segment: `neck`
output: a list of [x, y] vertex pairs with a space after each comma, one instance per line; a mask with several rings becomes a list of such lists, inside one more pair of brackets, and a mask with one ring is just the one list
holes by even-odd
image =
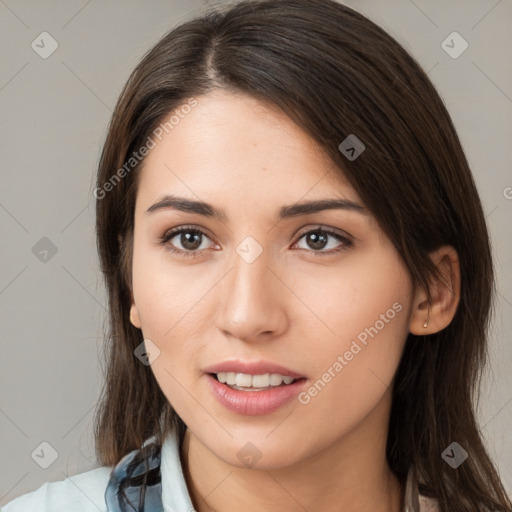
[[199, 512], [238, 512], [242, 505], [246, 512], [266, 511], [293, 512], [300, 510], [321, 510], [325, 512], [338, 512], [342, 510], [356, 510], [360, 512], [402, 512], [404, 508], [403, 488], [388, 466], [386, 459], [387, 423], [389, 416], [389, 400], [383, 400], [356, 428], [348, 432], [325, 450], [291, 465], [268, 470], [240, 468], [226, 463], [200, 442], [198, 438], [187, 429], [181, 449], [181, 457], [184, 475], [194, 507]]

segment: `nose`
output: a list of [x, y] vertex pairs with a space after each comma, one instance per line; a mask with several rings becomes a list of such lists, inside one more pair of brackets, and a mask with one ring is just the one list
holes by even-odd
[[226, 335], [246, 342], [250, 342], [277, 337], [288, 328], [288, 317], [286, 309], [286, 305], [291, 293], [284, 283], [284, 276], [279, 276], [277, 271], [269, 267], [269, 262], [264, 251], [256, 260], [249, 263], [237, 254], [233, 259], [233, 265], [219, 284], [217, 292], [219, 308], [216, 320], [218, 328]]

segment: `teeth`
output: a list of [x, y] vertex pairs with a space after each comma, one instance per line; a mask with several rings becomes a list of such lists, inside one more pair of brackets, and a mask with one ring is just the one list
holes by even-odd
[[252, 375], [240, 373], [228, 372], [220, 372], [216, 374], [219, 382], [228, 384], [228, 385], [232, 386], [252, 388], [264, 388], [281, 385], [283, 382], [287, 385], [293, 382], [295, 378], [278, 374], [272, 374]]
[[236, 375], [236, 382], [235, 384], [240, 387], [253, 387], [252, 384], [253, 377], [250, 375], [240, 373]]

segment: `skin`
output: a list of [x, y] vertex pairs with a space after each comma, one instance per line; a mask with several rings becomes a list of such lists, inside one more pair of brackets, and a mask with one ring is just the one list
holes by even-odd
[[[343, 510], [401, 512], [404, 492], [386, 462], [385, 451], [393, 380], [408, 333], [427, 334], [439, 331], [451, 322], [458, 303], [460, 282], [457, 254], [451, 247], [443, 247], [431, 255], [446, 277], [446, 285], [432, 283], [433, 302], [428, 307], [426, 292], [415, 288], [399, 255], [370, 213], [333, 209], [278, 221], [276, 215], [280, 207], [314, 199], [343, 198], [365, 206], [319, 146], [278, 109], [242, 94], [219, 90], [197, 98], [199, 104], [149, 152], [141, 172], [135, 211], [131, 321], [161, 352], [150, 366], [165, 395], [188, 427], [181, 453], [185, 477], [196, 511], [254, 511]], [[230, 359], [273, 361], [307, 377], [306, 390], [319, 379], [365, 328], [372, 327], [395, 302], [403, 307], [307, 405], [296, 400], [267, 415], [245, 416], [226, 410], [210, 392], [203, 368]], [[207, 202], [226, 213], [226, 221], [169, 208], [145, 213], [165, 193]], [[188, 225], [206, 231], [194, 247], [178, 234], [164, 245], [157, 243], [171, 228]], [[263, 251], [250, 265], [237, 252], [236, 247], [249, 235], [255, 239]], [[255, 466], [248, 469], [236, 454], [249, 442], [255, 445], [262, 456]], [[319, 225], [348, 237], [354, 244], [350, 246], [330, 235], [321, 246], [305, 233], [318, 234]], [[194, 258], [169, 252], [170, 245], [184, 252], [204, 251]], [[339, 253], [325, 254], [339, 247]]]

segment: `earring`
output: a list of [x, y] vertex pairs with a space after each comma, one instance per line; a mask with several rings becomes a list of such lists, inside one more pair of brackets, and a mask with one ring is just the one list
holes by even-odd
[[427, 328], [428, 326], [428, 318], [423, 325], [424, 328]]

